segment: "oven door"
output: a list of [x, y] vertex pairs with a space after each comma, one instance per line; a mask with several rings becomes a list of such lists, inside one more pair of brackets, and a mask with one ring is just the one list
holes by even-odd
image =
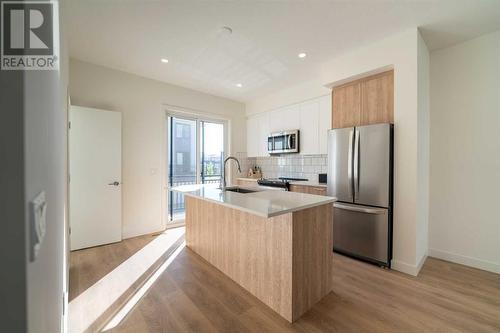
[[281, 191], [288, 191], [288, 189], [283, 187], [266, 186], [264, 185], [258, 185], [258, 188], [264, 190]]

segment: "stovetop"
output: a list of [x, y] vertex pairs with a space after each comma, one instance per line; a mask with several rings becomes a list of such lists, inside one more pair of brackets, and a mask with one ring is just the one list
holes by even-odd
[[264, 186], [275, 187], [284, 188], [288, 189], [289, 185], [290, 184], [286, 181], [279, 179], [275, 179], [277, 178], [273, 179], [261, 179], [257, 181], [258, 184]]
[[309, 180], [304, 178], [300, 178], [284, 177], [279, 177], [278, 179], [286, 181], [307, 181]]
[[306, 181], [309, 179], [299, 178], [284, 177], [281, 177], [277, 178], [261, 179], [257, 181], [259, 185], [272, 187], [289, 188], [289, 182], [292, 181]]

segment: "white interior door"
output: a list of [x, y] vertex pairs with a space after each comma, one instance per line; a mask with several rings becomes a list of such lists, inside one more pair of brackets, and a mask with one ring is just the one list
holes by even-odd
[[74, 106], [71, 106], [70, 113], [69, 148], [70, 174], [70, 204], [71, 250], [80, 249], [120, 241], [122, 236], [121, 205], [121, 113]]

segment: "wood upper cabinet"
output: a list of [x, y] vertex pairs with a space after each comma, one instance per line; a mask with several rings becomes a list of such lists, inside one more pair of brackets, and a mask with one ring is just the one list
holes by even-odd
[[332, 127], [337, 128], [352, 127], [358, 125], [361, 119], [361, 83], [356, 81], [356, 82], [334, 88], [332, 94]]
[[389, 71], [367, 78], [361, 82], [361, 125], [365, 125], [379, 123], [393, 123], [394, 93], [394, 80], [393, 71]]
[[392, 70], [357, 80], [334, 88], [332, 92], [332, 128], [341, 128], [372, 124], [381, 123], [394, 123], [394, 74]]

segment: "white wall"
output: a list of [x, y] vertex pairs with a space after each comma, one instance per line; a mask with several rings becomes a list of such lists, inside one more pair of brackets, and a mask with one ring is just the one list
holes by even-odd
[[0, 261], [3, 266], [0, 270], [0, 323], [2, 331], [9, 332], [27, 332], [26, 308], [27, 290], [26, 291], [27, 279], [26, 273], [27, 267], [26, 243], [27, 225], [25, 218], [24, 177], [24, 119], [23, 115], [24, 99], [24, 72], [12, 70], [13, 71], [0, 70], [0, 154], [1, 158], [0, 169], [0, 221], [2, 228], [0, 235]]
[[[230, 123], [230, 154], [246, 151], [246, 137], [245, 106], [241, 103], [126, 73], [72, 59], [70, 63], [70, 92], [72, 104], [101, 109], [123, 112], [123, 237], [127, 238], [142, 234], [163, 230], [162, 217], [162, 202], [165, 192], [162, 186], [162, 172], [166, 156], [164, 152], [165, 110], [165, 104], [187, 108], [229, 119]], [[157, 174], [151, 174], [151, 170], [156, 170]]]
[[27, 312], [28, 332], [45, 333], [60, 332], [62, 323], [63, 295], [66, 285], [65, 281], [66, 225], [65, 215], [66, 209], [66, 190], [67, 172], [66, 168], [67, 102], [68, 63], [65, 41], [61, 32], [60, 71], [25, 71], [25, 104], [24, 108], [25, 152], [25, 219], [29, 222], [29, 202], [41, 191], [45, 191], [47, 207], [46, 236], [40, 248], [37, 259], [33, 262], [29, 261], [29, 227], [26, 234], [27, 268]]
[[500, 166], [500, 31], [431, 53], [431, 112], [430, 196], [430, 255], [468, 265], [500, 273], [500, 216], [499, 212]]
[[429, 52], [425, 43], [419, 33], [417, 43], [418, 51], [418, 57], [417, 61], [418, 69], [418, 92], [417, 103], [418, 111], [417, 122], [418, 139], [417, 146], [417, 170], [418, 174], [417, 193], [417, 256], [419, 268], [422, 266], [428, 253], [429, 195], [429, 170], [430, 148], [430, 67]]
[[414, 275], [418, 273], [423, 253], [416, 249], [427, 246], [416, 242], [424, 242], [423, 237], [417, 239], [417, 229], [424, 231], [425, 227], [416, 224], [426, 224], [425, 218], [417, 219], [417, 209], [419, 197], [417, 185], [420, 181], [419, 177], [426, 177], [416, 171], [420, 162], [425, 164], [425, 160], [420, 161], [417, 151], [419, 139], [418, 120], [418, 102], [419, 98], [418, 71], [418, 45], [419, 33], [417, 29], [412, 29], [379, 41], [333, 59], [322, 66], [316, 80], [303, 83], [253, 101], [247, 104], [247, 113], [251, 114], [264, 111], [305, 99], [319, 96], [329, 91], [324, 86], [351, 78], [383, 68], [394, 68], [395, 82], [395, 138], [394, 233], [394, 251], [393, 268]]

